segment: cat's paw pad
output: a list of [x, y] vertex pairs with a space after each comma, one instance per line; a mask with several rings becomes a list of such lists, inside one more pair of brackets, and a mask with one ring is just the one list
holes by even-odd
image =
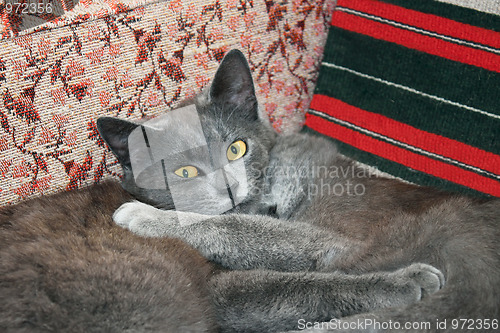
[[438, 291], [444, 286], [445, 282], [445, 278], [442, 272], [438, 269], [430, 265], [421, 263], [416, 263], [409, 266], [398, 271], [396, 271], [409, 279], [416, 284], [416, 297], [419, 299], [426, 297]]
[[149, 205], [137, 201], [133, 201], [124, 204], [117, 209], [113, 215], [113, 219], [116, 224], [133, 232], [139, 235], [154, 237], [163, 236], [168, 234], [168, 224], [174, 222], [175, 214], [170, 218], [167, 211], [163, 211]]

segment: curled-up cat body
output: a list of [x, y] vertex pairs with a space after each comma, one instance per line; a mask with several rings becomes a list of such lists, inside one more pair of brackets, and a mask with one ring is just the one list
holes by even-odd
[[[245, 331], [241, 313], [261, 331], [282, 331], [313, 327], [300, 324], [325, 321], [321, 331], [338, 331], [327, 322], [332, 318], [343, 317], [344, 330], [388, 330], [399, 327], [405, 331], [438, 330], [445, 324], [448, 330], [456, 329], [457, 320], [475, 320], [472, 326], [464, 325], [461, 329], [483, 330], [497, 326], [500, 315], [500, 207], [498, 199], [478, 200], [403, 183], [397, 180], [371, 176], [352, 161], [341, 156], [332, 141], [306, 134], [276, 135], [258, 108], [250, 70], [244, 57], [239, 51], [231, 51], [224, 58], [209, 88], [183, 111], [187, 116], [182, 120], [181, 112], [139, 125], [118, 119], [102, 118], [97, 122], [100, 133], [118, 158], [124, 170], [124, 188], [140, 200], [124, 204], [114, 214], [114, 222], [141, 236], [179, 238], [199, 250], [203, 257], [236, 271], [237, 278], [213, 282], [216, 287], [226, 284], [225, 292], [214, 295], [219, 323], [236, 331]], [[423, 289], [423, 300], [398, 305], [384, 286], [354, 283], [352, 278], [373, 272], [405, 270], [416, 265], [432, 275], [439, 285], [429, 294]], [[382, 306], [375, 309], [362, 308], [352, 295], [359, 293], [369, 295]], [[324, 296], [342, 287], [345, 298]], [[253, 272], [257, 269], [265, 271], [249, 278], [242, 272]], [[360, 322], [374, 325], [348, 325]]]
[[[277, 297], [289, 297], [291, 304], [302, 304], [301, 291], [307, 287], [307, 281], [314, 280], [325, 288], [320, 300], [334, 304], [339, 314], [377, 309], [386, 306], [412, 303], [422, 298], [422, 292], [431, 293], [437, 290], [443, 282], [439, 271], [427, 265], [415, 265], [392, 272], [347, 276], [342, 274], [324, 275], [314, 273], [288, 274], [263, 270], [235, 271], [221, 270], [208, 262], [194, 249], [178, 239], [139, 237], [113, 223], [111, 217], [116, 208], [132, 199], [117, 182], [108, 182], [88, 188], [30, 200], [17, 205], [0, 208], [0, 332], [100, 332], [112, 333], [132, 332], [191, 333], [265, 331], [259, 323], [252, 322], [256, 312], [243, 312], [242, 305], [251, 304], [271, 321], [284, 322], [295, 320], [290, 313], [274, 311], [273, 304], [260, 304], [262, 293], [272, 293]], [[332, 312], [318, 306], [302, 309], [304, 318], [313, 319]], [[235, 330], [219, 318], [221, 314], [238, 319], [241, 329]]]
[[[245, 171], [242, 156], [258, 153], [265, 157], [275, 138], [266, 128], [256, 127], [252, 129], [263, 141], [254, 141], [242, 133], [234, 141], [232, 136], [218, 137], [220, 146], [232, 140], [221, 152], [227, 160], [236, 161], [230, 165], [217, 164], [227, 172], [205, 169], [203, 174], [191, 165], [182, 164], [182, 158], [200, 156], [206, 149], [204, 135], [218, 135], [217, 131], [201, 133], [210, 128], [215, 129], [222, 119], [206, 117], [203, 121], [204, 126], [209, 121], [212, 126], [201, 129], [189, 106], [183, 113], [171, 113], [174, 125], [171, 142], [157, 141], [159, 122], [147, 127], [133, 124], [110, 119], [99, 122], [99, 128], [118, 154], [125, 152], [123, 148], [132, 129], [140, 129], [133, 135], [149, 134], [149, 142], [138, 140], [133, 147], [134, 157], [122, 159], [125, 175], [123, 185], [127, 192], [116, 182], [108, 182], [83, 189], [47, 196], [0, 208], [0, 332], [153, 332], [192, 333], [227, 332], [269, 332], [294, 328], [298, 316], [310, 321], [343, 316], [413, 303], [439, 290], [445, 282], [441, 272], [427, 264], [415, 264], [389, 271], [352, 275], [306, 271], [303, 259], [299, 256], [294, 267], [277, 257], [273, 265], [265, 259], [257, 264], [255, 258], [245, 263], [245, 257], [232, 257], [237, 263], [226, 265], [240, 270], [220, 269], [178, 237], [144, 238], [116, 225], [111, 217], [119, 207], [135, 198], [168, 209], [176, 201], [178, 207], [199, 211], [198, 215], [256, 206], [260, 194], [250, 194], [249, 190], [264, 184], [256, 169]], [[219, 254], [234, 250], [232, 239], [227, 243], [217, 241], [223, 226], [216, 222], [208, 233], [196, 237], [212, 238]], [[219, 181], [214, 188], [200, 182], [191, 183], [189, 192], [182, 181], [186, 178], [197, 179], [207, 178]], [[156, 164], [148, 157], [168, 152], [171, 165], [164, 162]], [[275, 236], [285, 239], [287, 231], [275, 224]], [[176, 163], [180, 163], [171, 175], [162, 172]], [[130, 164], [135, 164], [138, 178], [131, 178]], [[214, 156], [199, 163], [218, 164]], [[234, 173], [247, 174], [245, 185]], [[304, 238], [304, 249], [316, 250]], [[290, 243], [289, 259], [294, 257], [294, 244]], [[143, 203], [156, 217], [157, 209]], [[246, 230], [239, 240], [245, 242], [248, 236]], [[248, 124], [254, 124], [257, 118], [247, 118]], [[158, 235], [163, 235], [162, 226], [158, 226]], [[253, 148], [245, 154], [246, 144]], [[214, 261], [227, 262], [208, 255]], [[130, 215], [122, 208], [121, 215]], [[189, 218], [182, 223], [194, 223]], [[197, 194], [201, 201], [193, 201]], [[299, 265], [305, 272], [297, 272]], [[236, 53], [236, 64], [241, 64]], [[224, 111], [228, 105], [219, 105]], [[192, 140], [183, 140], [187, 134]], [[321, 231], [316, 234], [322, 240]], [[298, 225], [295, 232], [301, 232]], [[268, 251], [263, 247], [258, 251]]]

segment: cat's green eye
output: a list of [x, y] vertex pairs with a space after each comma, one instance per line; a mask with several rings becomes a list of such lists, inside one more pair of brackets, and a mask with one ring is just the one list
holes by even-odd
[[198, 176], [198, 170], [196, 167], [192, 166], [185, 166], [176, 170], [174, 173], [178, 176], [182, 178], [192, 178]]
[[240, 140], [237, 140], [230, 145], [227, 150], [227, 157], [229, 161], [233, 161], [238, 159], [245, 155], [247, 147], [244, 141]]

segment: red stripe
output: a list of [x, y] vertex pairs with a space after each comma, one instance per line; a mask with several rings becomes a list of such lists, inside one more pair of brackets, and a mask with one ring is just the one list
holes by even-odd
[[333, 123], [311, 114], [306, 114], [306, 125], [322, 134], [335, 138], [352, 146], [365, 151], [425, 173], [454, 182], [491, 195], [500, 197], [500, 182], [484, 177], [472, 172], [414, 153], [373, 138], [355, 131]]
[[489, 46], [496, 48], [500, 48], [500, 33], [490, 30], [462, 23], [431, 14], [424, 13], [394, 5], [372, 0], [339, 0], [337, 4], [339, 6], [356, 10], [365, 13], [370, 14], [411, 26], [425, 30], [434, 32], [459, 39]]
[[355, 107], [337, 99], [323, 95], [315, 94], [311, 102], [311, 109], [323, 112], [336, 118], [356, 125], [368, 130], [435, 154], [450, 158], [468, 165], [472, 166], [500, 175], [500, 156], [443, 136], [427, 132], [397, 121], [379, 114], [374, 113]]
[[373, 21], [354, 15], [339, 11], [334, 11], [332, 18], [332, 25], [347, 30], [366, 35], [379, 39], [398, 44], [406, 47], [424, 52], [451, 60], [483, 68], [500, 73], [500, 55], [469, 47], [452, 43], [436, 38], [423, 35], [417, 33], [378, 22]]

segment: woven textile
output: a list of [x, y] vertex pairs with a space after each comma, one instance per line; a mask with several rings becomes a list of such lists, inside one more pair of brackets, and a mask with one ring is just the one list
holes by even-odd
[[392, 175], [418, 184], [435, 186], [450, 190], [480, 195], [500, 196], [500, 17], [449, 4], [429, 0], [415, 1], [393, 0], [339, 0], [332, 19], [317, 87], [306, 122], [308, 128], [331, 137], [337, 141], [343, 153]]
[[153, 116], [178, 105], [181, 100], [193, 96], [209, 82], [225, 52], [238, 47], [248, 58], [253, 71], [258, 97], [276, 129], [284, 131], [297, 131], [303, 123], [305, 110], [310, 102], [329, 21], [334, 2], [329, 0], [311, 2], [300, 0], [285, 2], [267, 0], [125, 1], [101, 1], [81, 0], [71, 11], [44, 24], [23, 29], [12, 24], [13, 17], [2, 12], [3, 36], [0, 49], [0, 204], [11, 203], [40, 194], [75, 188], [101, 181], [104, 177], [118, 177], [120, 170], [114, 157], [105, 147], [96, 130], [95, 119], [100, 116], [116, 116], [133, 119]]

